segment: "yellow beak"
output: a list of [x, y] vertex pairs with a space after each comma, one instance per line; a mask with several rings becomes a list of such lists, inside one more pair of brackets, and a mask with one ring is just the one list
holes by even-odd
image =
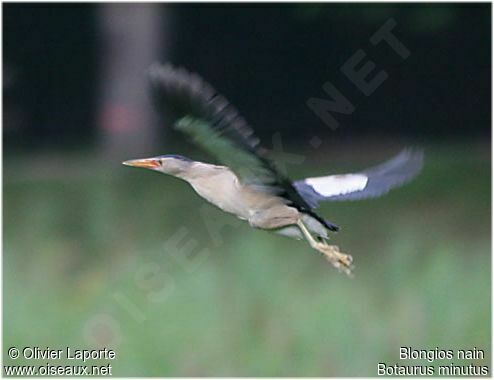
[[160, 163], [158, 160], [151, 158], [147, 159], [140, 159], [124, 161], [123, 165], [142, 168], [153, 169], [160, 167]]

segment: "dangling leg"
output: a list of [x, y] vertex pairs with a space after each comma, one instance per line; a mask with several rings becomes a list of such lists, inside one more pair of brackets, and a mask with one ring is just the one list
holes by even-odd
[[351, 276], [353, 267], [351, 262], [353, 261], [352, 256], [340, 252], [338, 246], [329, 245], [325, 242], [320, 242], [316, 241], [300, 218], [297, 222], [297, 224], [311, 247], [322, 253], [333, 266]]

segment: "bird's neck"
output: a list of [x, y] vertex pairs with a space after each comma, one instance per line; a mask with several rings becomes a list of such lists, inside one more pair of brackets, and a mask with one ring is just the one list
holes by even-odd
[[189, 165], [186, 170], [183, 170], [175, 174], [176, 177], [184, 180], [191, 183], [204, 178], [210, 178], [221, 172], [229, 169], [225, 167], [196, 161], [192, 161]]

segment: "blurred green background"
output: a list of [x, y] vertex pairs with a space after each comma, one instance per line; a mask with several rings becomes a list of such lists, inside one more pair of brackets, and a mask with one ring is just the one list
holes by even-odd
[[[281, 131], [284, 152], [297, 155], [287, 158], [287, 170], [295, 178], [361, 169], [387, 159], [409, 144], [425, 147], [425, 169], [414, 182], [379, 199], [358, 202], [326, 203], [318, 211], [343, 228], [332, 241], [354, 257], [356, 268], [353, 280], [337, 272], [305, 243], [256, 230], [205, 204], [186, 184], [160, 174], [121, 167], [121, 160], [161, 153], [181, 153], [197, 159], [209, 159], [163, 129], [147, 109], [145, 92], [137, 92], [136, 99], [125, 97], [130, 87], [112, 88], [112, 63], [101, 59], [106, 20], [136, 28], [123, 5], [49, 6], [5, 5], [3, 208], [3, 364], [41, 364], [45, 361], [10, 360], [5, 354], [8, 347], [112, 347], [117, 353], [112, 373], [122, 376], [376, 376], [378, 362], [396, 364], [401, 345], [421, 349], [484, 348], [486, 359], [455, 364], [491, 365], [491, 181], [490, 110], [490, 6], [334, 6], [159, 6], [163, 18], [154, 31], [168, 41], [169, 50], [148, 59], [170, 59], [197, 70], [219, 87], [245, 113], [270, 149], [276, 142], [273, 134]], [[413, 56], [404, 63], [374, 51], [373, 60], [388, 64], [389, 80], [369, 98], [360, 97], [356, 110], [337, 131], [328, 130], [304, 103], [327, 80], [345, 82], [338, 68], [358, 48], [369, 49], [368, 37], [392, 15]], [[328, 71], [316, 68], [302, 49], [305, 39]], [[263, 58], [255, 68], [241, 51], [255, 45]], [[40, 35], [27, 38], [21, 26], [37, 18]], [[126, 71], [127, 79], [145, 77], [139, 65]], [[230, 31], [235, 38], [235, 49], [217, 36]], [[82, 60], [72, 56], [76, 47], [93, 52]], [[241, 31], [254, 16], [259, 23], [257, 31]], [[294, 34], [281, 38], [275, 31], [289, 24]], [[338, 38], [313, 40], [300, 31]], [[68, 22], [78, 14], [84, 27]], [[52, 62], [58, 62], [54, 71], [43, 71]], [[211, 45], [224, 50], [220, 60]], [[127, 57], [118, 49], [111, 52], [118, 58]], [[301, 48], [297, 60], [286, 57]], [[194, 47], [198, 59], [187, 58]], [[75, 63], [64, 67], [63, 58]], [[401, 363], [427, 365], [426, 361]]]

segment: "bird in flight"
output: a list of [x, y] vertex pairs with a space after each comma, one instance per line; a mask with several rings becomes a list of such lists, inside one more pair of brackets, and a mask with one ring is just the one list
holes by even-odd
[[173, 116], [174, 128], [188, 136], [193, 142], [216, 158], [222, 165], [197, 162], [179, 155], [171, 154], [125, 161], [124, 165], [149, 169], [173, 176], [188, 182], [199, 195], [222, 210], [248, 222], [252, 227], [273, 232], [298, 239], [305, 239], [312, 248], [322, 253], [333, 266], [350, 275], [353, 268], [352, 256], [341, 252], [337, 246], [328, 244], [330, 232], [336, 232], [340, 228], [314, 212], [321, 201], [336, 201], [353, 200], [376, 197], [411, 180], [422, 169], [423, 153], [418, 150], [404, 150], [396, 156], [383, 164], [357, 173], [321, 176], [293, 181], [277, 168], [268, 151], [261, 147], [259, 141], [246, 121], [230, 103], [209, 84], [195, 74], [168, 64], [154, 64], [149, 71], [151, 97], [158, 112], [167, 117]]

